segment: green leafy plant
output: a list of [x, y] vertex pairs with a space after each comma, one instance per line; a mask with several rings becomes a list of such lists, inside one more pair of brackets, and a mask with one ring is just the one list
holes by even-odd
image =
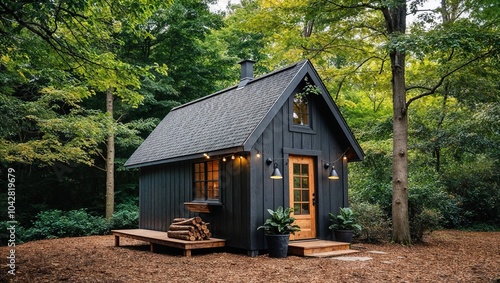
[[329, 213], [330, 220], [332, 223], [329, 227], [329, 229], [334, 230], [348, 230], [359, 231], [363, 228], [358, 224], [357, 224], [355, 220], [355, 216], [353, 212], [350, 208], [340, 208], [340, 214], [336, 215]]
[[293, 208], [288, 208], [284, 209], [284, 208], [280, 206], [274, 211], [268, 208], [268, 211], [272, 216], [265, 221], [264, 225], [258, 227], [257, 229], [264, 229], [266, 234], [271, 235], [277, 235], [294, 234], [299, 231], [300, 231], [300, 227], [297, 225], [292, 225], [296, 218], [291, 217], [291, 212], [293, 212]]
[[379, 204], [373, 204], [366, 202], [361, 202], [359, 203], [353, 202], [350, 204], [353, 211], [356, 211], [356, 222], [363, 227], [359, 234], [359, 239], [364, 241], [371, 242], [387, 241], [389, 239], [391, 232], [391, 223], [386, 214], [382, 209]]
[[22, 241], [28, 241], [42, 239], [47, 239], [69, 237], [75, 237], [93, 235], [101, 235], [109, 232], [109, 226], [104, 218], [90, 215], [84, 208], [79, 210], [66, 211], [54, 210], [42, 211], [37, 215], [32, 227], [28, 228], [23, 234]]
[[128, 229], [137, 228], [139, 224], [139, 210], [137, 205], [131, 204], [123, 204], [117, 206], [117, 210], [114, 214], [110, 222], [110, 229]]
[[417, 242], [423, 241], [424, 236], [431, 234], [433, 230], [440, 228], [439, 223], [442, 216], [440, 212], [436, 209], [423, 208], [421, 212], [410, 217], [410, 227], [411, 237], [413, 241], [419, 241]]

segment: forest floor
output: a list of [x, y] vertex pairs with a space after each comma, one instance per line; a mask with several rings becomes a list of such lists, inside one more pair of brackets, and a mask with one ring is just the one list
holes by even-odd
[[436, 231], [426, 237], [425, 242], [408, 247], [391, 244], [377, 244], [355, 243], [352, 248], [362, 251], [352, 256], [361, 257], [371, 257], [366, 261], [341, 261], [334, 258], [307, 258], [290, 256], [285, 259], [273, 259], [264, 254], [253, 258], [245, 255], [229, 253], [219, 250], [193, 252], [193, 257], [183, 257], [180, 251], [165, 248], [156, 253], [150, 252], [147, 243], [121, 237], [121, 247], [114, 247], [114, 236], [96, 236], [35, 241], [15, 246], [16, 264], [15, 276], [8, 274], [7, 257], [11, 248], [0, 247], [0, 260], [5, 262], [0, 265], [0, 282], [250, 282], [496, 282], [500, 282], [500, 232]]

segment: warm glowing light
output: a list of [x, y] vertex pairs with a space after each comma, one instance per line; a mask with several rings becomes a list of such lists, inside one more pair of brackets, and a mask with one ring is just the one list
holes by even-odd
[[261, 156], [260, 152], [256, 152], [258, 153], [256, 154], [257, 158], [260, 158]]
[[328, 179], [333, 180], [338, 180], [339, 178], [339, 177], [336, 171], [332, 165], [332, 169], [329, 175]]
[[231, 158], [233, 161], [235, 158], [234, 153]]
[[223, 159], [223, 162], [226, 162], [226, 157], [223, 157], [222, 161]]
[[274, 164], [274, 168], [273, 172], [270, 177], [272, 179], [283, 179], [283, 177], [281, 173], [278, 168], [278, 164], [276, 163]]

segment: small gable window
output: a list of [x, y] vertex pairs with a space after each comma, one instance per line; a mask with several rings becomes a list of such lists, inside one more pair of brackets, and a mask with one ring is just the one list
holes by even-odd
[[309, 116], [309, 105], [307, 97], [303, 94], [297, 94], [294, 96], [293, 103], [293, 124], [299, 126], [309, 126], [310, 121]]
[[194, 194], [195, 200], [200, 201], [219, 201], [219, 161], [215, 160], [216, 161], [207, 161], [196, 163], [194, 165]]

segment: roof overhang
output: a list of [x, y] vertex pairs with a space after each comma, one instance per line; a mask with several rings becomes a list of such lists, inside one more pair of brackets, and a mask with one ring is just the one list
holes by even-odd
[[208, 152], [203, 152], [182, 156], [178, 156], [178, 157], [154, 161], [129, 165], [124, 165], [128, 169], [139, 168], [144, 167], [153, 166], [171, 163], [206, 158], [206, 154], [211, 157], [219, 157], [221, 158], [233, 154], [245, 153], [243, 147], [236, 147]]

